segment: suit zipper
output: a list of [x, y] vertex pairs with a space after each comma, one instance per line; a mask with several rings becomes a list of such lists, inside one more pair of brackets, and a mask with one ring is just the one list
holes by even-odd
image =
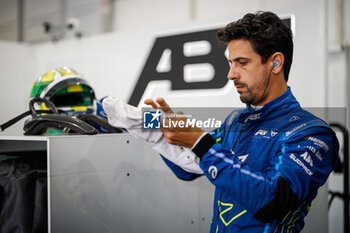
[[248, 125], [246, 121], [243, 126], [241, 128], [236, 139], [232, 148], [232, 152], [233, 151], [236, 145], [239, 140], [241, 135], [247, 126]]

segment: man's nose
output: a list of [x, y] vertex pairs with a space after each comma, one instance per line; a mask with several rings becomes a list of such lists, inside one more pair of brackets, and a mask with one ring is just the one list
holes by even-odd
[[240, 77], [239, 73], [237, 71], [234, 66], [235, 65], [231, 65], [230, 68], [229, 73], [228, 71], [227, 78], [230, 80], [238, 80]]

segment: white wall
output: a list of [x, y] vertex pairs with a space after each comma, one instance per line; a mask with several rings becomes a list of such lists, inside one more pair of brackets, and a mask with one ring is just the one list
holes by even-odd
[[[33, 56], [33, 48], [27, 45], [10, 42], [0, 42], [0, 94], [0, 105], [1, 109], [0, 120], [0, 124], [1, 124], [25, 111], [29, 110], [28, 103], [31, 85], [35, 78], [33, 75], [35, 71], [36, 60]], [[13, 127], [8, 128], [5, 132], [8, 133], [18, 134], [22, 132], [23, 122], [19, 122]]]

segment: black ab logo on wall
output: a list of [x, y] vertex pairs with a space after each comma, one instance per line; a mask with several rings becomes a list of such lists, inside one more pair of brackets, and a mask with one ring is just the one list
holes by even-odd
[[[227, 59], [224, 54], [226, 47], [223, 43], [218, 41], [216, 33], [220, 28], [209, 30], [189, 33], [157, 38], [150, 53], [135, 87], [129, 100], [129, 104], [137, 106], [147, 86], [150, 81], [167, 80], [171, 81], [171, 90], [209, 89], [223, 88], [228, 81], [226, 77], [229, 69]], [[191, 75], [193, 70], [197, 75]], [[199, 78], [197, 74], [204, 76]]]

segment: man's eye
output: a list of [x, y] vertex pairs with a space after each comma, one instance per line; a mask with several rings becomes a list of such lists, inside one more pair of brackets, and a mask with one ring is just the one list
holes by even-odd
[[240, 61], [239, 64], [241, 65], [245, 65], [249, 62], [245, 61]]

